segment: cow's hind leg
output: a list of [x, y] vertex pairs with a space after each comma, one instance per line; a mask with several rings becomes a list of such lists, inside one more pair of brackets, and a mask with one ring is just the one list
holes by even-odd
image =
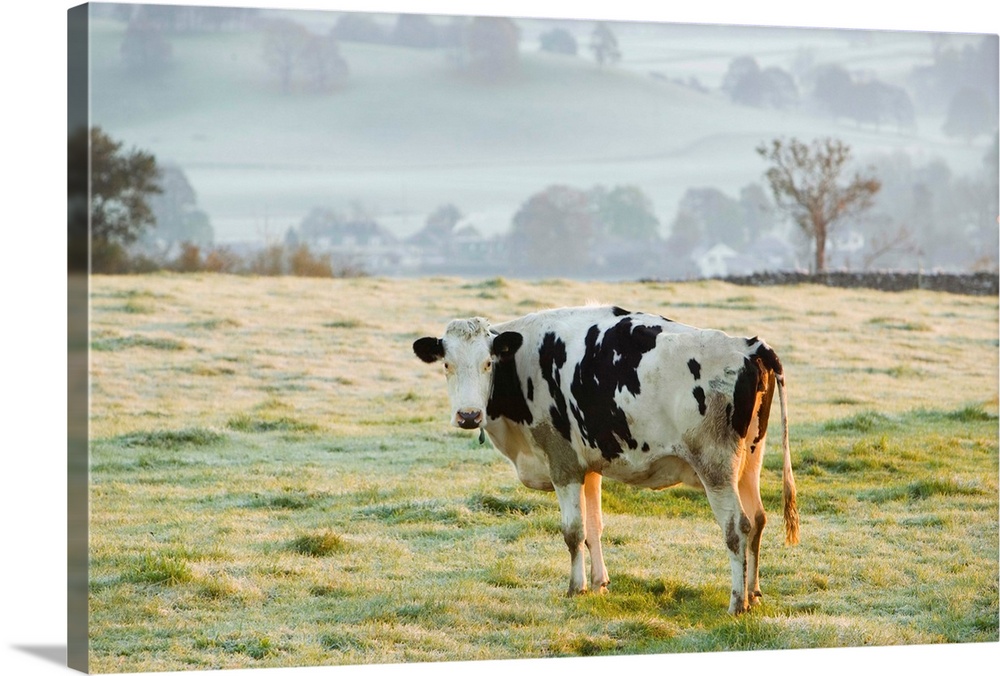
[[763, 440], [756, 450], [757, 458], [752, 458], [740, 480], [739, 487], [739, 495], [742, 506], [750, 521], [750, 530], [748, 534], [748, 549], [747, 553], [748, 565], [747, 580], [749, 596], [748, 602], [751, 607], [757, 605], [762, 597], [759, 581], [759, 558], [761, 538], [766, 521], [766, 517], [759, 489], [759, 482], [760, 466], [763, 453]]
[[609, 580], [603, 557], [601, 538], [603, 527], [601, 504], [601, 488], [602, 476], [594, 471], [585, 475], [584, 483], [585, 515], [585, 541], [590, 554], [591, 565], [590, 583], [593, 591], [599, 593], [605, 593]]
[[743, 511], [736, 486], [730, 482], [713, 487], [706, 484], [706, 494], [714, 514], [722, 530], [731, 565], [732, 581], [731, 601], [729, 607], [730, 614], [740, 614], [748, 609], [748, 595], [747, 591], [748, 571], [747, 555], [749, 536], [752, 526], [750, 520]]
[[760, 474], [765, 452], [766, 436], [769, 414], [776, 383], [774, 372], [766, 371], [765, 376], [766, 384], [747, 432], [744, 442], [749, 451], [744, 456], [744, 464], [739, 482], [739, 493], [742, 506], [750, 518], [751, 528], [749, 535], [748, 560], [748, 576], [749, 606], [756, 606], [762, 597], [759, 582], [759, 557], [762, 532], [767, 521], [760, 495]]

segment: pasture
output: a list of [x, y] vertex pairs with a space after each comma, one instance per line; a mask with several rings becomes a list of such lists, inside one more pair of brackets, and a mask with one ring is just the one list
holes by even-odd
[[[662, 283], [370, 278], [325, 280], [160, 274], [91, 279], [90, 631], [92, 672], [115, 672], [706, 651], [998, 641], [998, 299], [915, 292], [897, 294], [807, 286], [747, 289], [718, 282]], [[790, 401], [791, 443], [802, 523], [801, 545], [782, 544], [779, 446], [772, 437], [762, 476], [762, 494], [770, 519], [761, 544], [763, 605], [736, 619], [727, 615], [729, 571], [722, 535], [703, 496], [692, 490], [643, 491], [609, 481], [604, 483], [605, 555], [611, 579], [609, 594], [565, 598], [568, 560], [554, 495], [523, 488], [505, 459], [470, 433], [449, 427], [444, 377], [439, 368], [419, 363], [409, 347], [416, 337], [439, 334], [452, 317], [482, 315], [498, 322], [544, 307], [581, 304], [589, 299], [654, 312], [682, 322], [765, 338], [785, 363]]]

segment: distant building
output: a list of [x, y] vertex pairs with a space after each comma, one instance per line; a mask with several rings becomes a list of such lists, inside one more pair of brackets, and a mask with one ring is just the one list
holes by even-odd
[[748, 267], [748, 260], [741, 260], [742, 256], [728, 245], [720, 243], [707, 248], [701, 247], [696, 248], [691, 257], [694, 261], [701, 277], [720, 277], [735, 274], [734, 268]]
[[410, 260], [419, 261], [413, 272], [421, 273], [462, 274], [478, 275], [503, 273], [507, 266], [507, 238], [502, 236], [484, 237], [475, 223], [475, 217], [464, 217], [448, 227], [426, 227], [408, 239], [406, 243], [410, 248]]
[[361, 218], [346, 220], [330, 220], [320, 232], [312, 231], [308, 243], [313, 250], [320, 253], [329, 253], [335, 261], [359, 265], [368, 273], [388, 273], [396, 271], [405, 257], [405, 253], [402, 245], [393, 234], [372, 219]]
[[705, 278], [748, 275], [758, 272], [773, 270], [791, 270], [799, 268], [792, 246], [786, 241], [774, 235], [768, 235], [753, 241], [745, 251], [739, 252], [721, 242], [710, 247], [700, 247], [695, 249], [691, 256], [700, 276]]
[[838, 231], [831, 235], [827, 241], [826, 256], [826, 269], [848, 269], [857, 264], [858, 253], [864, 249], [866, 242], [865, 238], [859, 231], [852, 229]]

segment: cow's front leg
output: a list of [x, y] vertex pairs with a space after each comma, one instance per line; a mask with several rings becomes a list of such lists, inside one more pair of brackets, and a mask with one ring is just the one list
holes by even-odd
[[571, 567], [568, 596], [584, 592], [586, 588], [586, 581], [584, 575], [584, 545], [586, 538], [585, 528], [582, 515], [585, 500], [582, 482], [573, 481], [562, 485], [555, 485], [555, 490], [558, 498], [561, 514], [562, 530], [566, 544], [569, 550]]
[[609, 580], [603, 557], [601, 538], [603, 527], [601, 504], [601, 488], [602, 476], [595, 472], [585, 474], [584, 485], [585, 533], [585, 541], [591, 558], [591, 572], [590, 579], [592, 590], [598, 593], [602, 593], [606, 591]]

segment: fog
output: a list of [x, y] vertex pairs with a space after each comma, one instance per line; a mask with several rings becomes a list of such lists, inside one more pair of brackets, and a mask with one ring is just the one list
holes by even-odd
[[[608, 22], [620, 56], [601, 63], [592, 47], [597, 21], [514, 19], [497, 32], [471, 33], [470, 18], [440, 17], [402, 21], [398, 15], [276, 10], [199, 12], [199, 8], [93, 5], [90, 26], [91, 122], [129, 147], [141, 148], [183, 172], [211, 226], [212, 246], [258, 247], [290, 238], [342, 255], [377, 274], [532, 272], [510, 262], [512, 224], [530, 199], [556, 185], [581, 193], [626, 186], [640, 191], [656, 221], [654, 242], [638, 247], [641, 265], [629, 263], [630, 247], [595, 225], [587, 259], [546, 272], [575, 275], [687, 277], [768, 267], [808, 268], [808, 241], [768, 203], [755, 204], [767, 217], [747, 216], [746, 188], [754, 184], [770, 195], [757, 147], [775, 138], [836, 138], [850, 145], [858, 168], [874, 166], [884, 187], [868, 218], [845, 224], [831, 254], [832, 268], [884, 267], [961, 270], [997, 268], [997, 36], [958, 34]], [[688, 252], [672, 249], [669, 241], [682, 214], [708, 224], [711, 209], [690, 192], [708, 190], [716, 210], [742, 208], [746, 238], [785, 243], [741, 261], [748, 245], [741, 238], [705, 240]], [[442, 257], [427, 218], [448, 204], [457, 216], [442, 232], [463, 240]], [[954, 119], [955, 97], [963, 92], [986, 107], [987, 123]], [[823, 87], [830, 72], [845, 78], [857, 100]], [[281, 66], [281, 49], [295, 41], [296, 56]], [[609, 267], [608, 247], [622, 249], [616, 272]], [[360, 221], [369, 225], [348, 235], [336, 229]], [[294, 37], [276, 38], [278, 26], [295, 26]], [[674, 261], [661, 265], [646, 260], [651, 254]], [[326, 226], [314, 226], [319, 212], [328, 214]], [[899, 245], [877, 252], [901, 232]]]

